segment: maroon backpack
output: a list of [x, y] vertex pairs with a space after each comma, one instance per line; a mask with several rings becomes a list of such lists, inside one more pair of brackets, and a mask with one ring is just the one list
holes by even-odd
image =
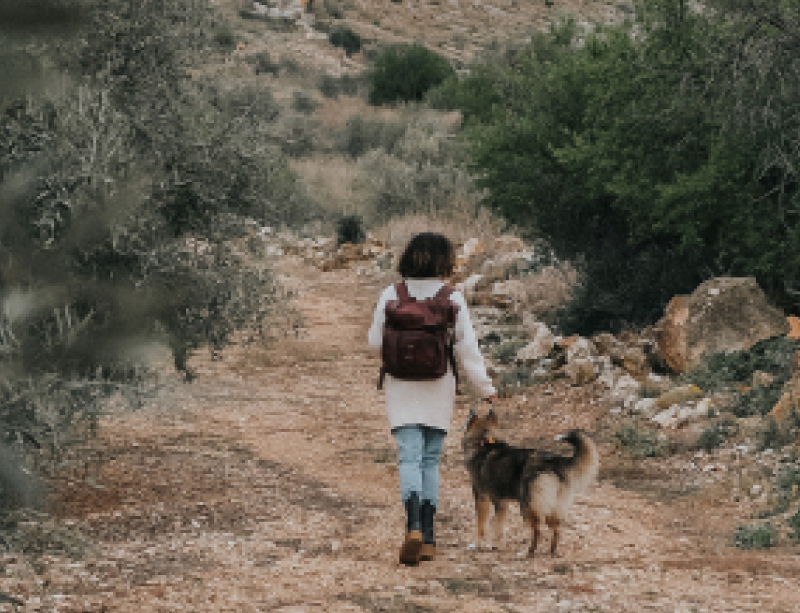
[[398, 379], [409, 380], [428, 380], [440, 378], [447, 373], [449, 364], [457, 378], [454, 350], [454, 329], [458, 307], [448, 299], [454, 290], [445, 284], [432, 299], [418, 301], [410, 296], [405, 282], [395, 284], [398, 299], [387, 302], [385, 309], [385, 322], [382, 346], [382, 356], [383, 362], [377, 388], [382, 389], [384, 378], [387, 373]]

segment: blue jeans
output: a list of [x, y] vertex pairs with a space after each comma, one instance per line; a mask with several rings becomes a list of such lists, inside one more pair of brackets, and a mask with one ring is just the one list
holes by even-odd
[[404, 504], [412, 492], [417, 492], [421, 501], [429, 500], [435, 507], [438, 503], [439, 481], [439, 465], [446, 431], [421, 425], [410, 425], [396, 428], [392, 431], [398, 445], [398, 467], [401, 496], [401, 500]]

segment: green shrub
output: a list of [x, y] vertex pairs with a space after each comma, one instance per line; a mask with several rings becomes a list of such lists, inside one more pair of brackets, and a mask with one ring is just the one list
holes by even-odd
[[371, 104], [379, 105], [387, 102], [404, 101], [421, 101], [430, 88], [440, 84], [456, 72], [445, 58], [419, 44], [409, 46], [391, 46], [384, 49], [378, 54], [369, 77], [370, 89], [369, 100]]
[[790, 538], [796, 541], [800, 541], [800, 508], [794, 515], [793, 515], [786, 519], [787, 528], [788, 526], [792, 531], [790, 534]]
[[760, 450], [768, 449], [779, 450], [788, 445], [796, 444], [800, 436], [800, 414], [795, 412], [786, 420], [780, 423], [771, 417], [767, 418], [765, 426], [757, 432], [757, 436], [758, 446]]
[[738, 417], [745, 417], [759, 415], [765, 415], [769, 413], [783, 394], [784, 381], [777, 380], [767, 385], [764, 385], [753, 388], [746, 392], [740, 393], [736, 393], [730, 408], [731, 413]]
[[362, 40], [360, 36], [349, 28], [345, 27], [341, 27], [334, 30], [329, 34], [328, 39], [331, 45], [342, 48], [345, 50], [347, 56], [350, 56], [360, 51], [362, 47]]
[[727, 441], [732, 436], [738, 432], [738, 424], [733, 420], [727, 420], [716, 423], [702, 431], [697, 444], [700, 449], [710, 451], [718, 447]]
[[516, 366], [508, 370], [501, 372], [497, 378], [497, 387], [499, 397], [504, 398], [510, 397], [519, 392], [534, 385], [535, 381], [534, 371], [530, 368], [521, 366]]
[[430, 89], [426, 95], [426, 101], [434, 108], [445, 110], [460, 110], [464, 118], [465, 123], [476, 121], [482, 123], [490, 123], [504, 103], [503, 71], [495, 70], [489, 67], [478, 66], [465, 76], [451, 75], [439, 85]]
[[354, 215], [349, 215], [339, 219], [336, 226], [337, 234], [337, 245], [341, 245], [346, 243], [361, 244], [366, 240], [366, 233], [364, 229], [363, 221], [360, 216]]
[[492, 350], [492, 357], [500, 363], [504, 364], [512, 362], [519, 351], [521, 349], [528, 344], [528, 341], [521, 339], [510, 339], [496, 345]]
[[770, 522], [760, 525], [742, 525], [737, 528], [732, 538], [733, 545], [740, 548], [747, 549], [760, 549], [774, 547], [777, 543], [777, 532]]
[[775, 481], [775, 489], [779, 496], [788, 500], [795, 500], [800, 498], [800, 468], [793, 466], [786, 466], [780, 471]]
[[619, 448], [632, 457], [637, 459], [652, 457], [659, 457], [669, 454], [669, 449], [668, 444], [664, 441], [660, 440], [656, 432], [642, 429], [634, 425], [627, 425], [620, 428], [614, 435], [617, 441]]
[[[746, 351], [723, 352], [705, 356], [699, 365], [681, 377], [682, 382], [695, 384], [709, 392], [721, 391], [736, 383], [749, 383], [754, 373], [758, 371], [769, 373], [776, 378], [773, 384], [782, 386], [791, 375], [791, 363], [793, 355], [800, 349], [800, 342], [794, 341], [785, 336], [761, 340]], [[770, 388], [772, 384], [760, 387]], [[751, 414], [757, 414], [754, 410]]]

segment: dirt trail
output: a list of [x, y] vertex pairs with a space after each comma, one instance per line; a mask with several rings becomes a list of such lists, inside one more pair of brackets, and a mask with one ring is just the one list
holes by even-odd
[[[573, 507], [564, 531], [559, 558], [523, 559], [528, 536], [518, 515], [510, 512], [505, 543], [496, 551], [472, 549], [474, 518], [466, 472], [461, 465], [458, 434], [448, 436], [443, 466], [441, 503], [438, 518], [439, 559], [415, 568], [400, 567], [395, 558], [404, 520], [398, 498], [395, 453], [375, 383], [378, 362], [364, 345], [373, 304], [385, 281], [342, 271], [324, 274], [296, 263], [282, 265], [287, 281], [297, 288], [296, 304], [306, 316], [306, 334], [271, 347], [236, 347], [221, 361], [195, 360], [200, 376], [193, 384], [174, 383], [146, 409], [107, 418], [98, 444], [105, 456], [98, 490], [75, 484], [63, 492], [61, 516], [98, 543], [95, 552], [79, 563], [51, 560], [39, 580], [22, 579], [3, 588], [25, 596], [31, 610], [88, 612], [115, 611], [425, 612], [704, 611], [797, 611], [798, 565], [793, 556], [779, 553], [745, 554], [726, 546], [724, 529], [715, 530], [709, 513], [686, 513], [690, 503], [656, 503], [654, 498], [617, 487], [606, 477]], [[589, 389], [562, 389], [502, 401], [499, 409], [511, 442], [539, 442], [572, 424], [594, 429], [602, 412]], [[465, 401], [457, 406], [455, 424], [462, 424], [471, 404]]]

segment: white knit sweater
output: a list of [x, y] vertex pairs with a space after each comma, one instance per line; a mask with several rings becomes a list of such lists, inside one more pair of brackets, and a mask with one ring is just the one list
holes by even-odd
[[[440, 379], [425, 381], [415, 381], [399, 380], [387, 374], [384, 385], [387, 412], [390, 428], [415, 424], [426, 425], [447, 431], [450, 427], [455, 397], [455, 377], [451, 371]], [[484, 398], [497, 393], [487, 373], [470, 318], [467, 304], [462, 294], [456, 290], [449, 298], [458, 308], [455, 330], [455, 352], [460, 378], [466, 376]], [[382, 344], [386, 303], [398, 298], [393, 284], [383, 291], [375, 311], [373, 322], [368, 334], [369, 347], [380, 348]], [[418, 300], [431, 299], [444, 284], [440, 279], [407, 279], [406, 283], [410, 296]]]

